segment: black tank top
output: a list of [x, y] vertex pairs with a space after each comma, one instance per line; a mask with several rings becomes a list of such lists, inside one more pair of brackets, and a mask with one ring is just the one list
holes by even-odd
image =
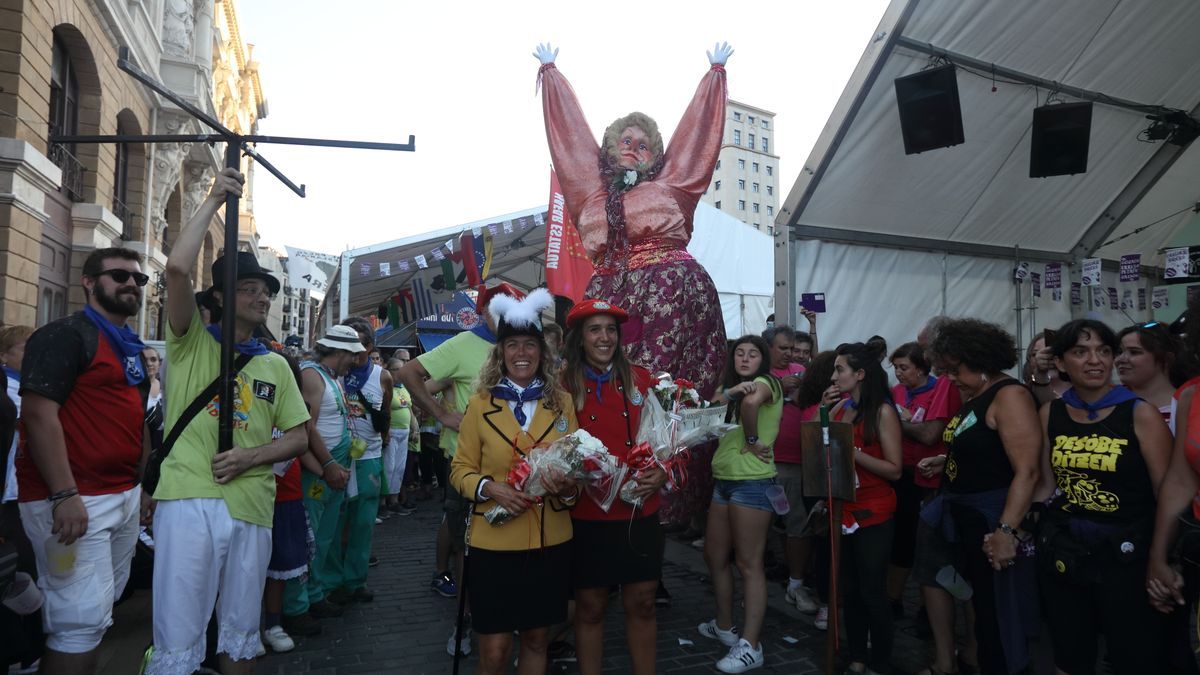
[[1135, 431], [1134, 409], [1139, 401], [1131, 400], [1117, 405], [1106, 418], [1095, 422], [1083, 423], [1071, 419], [1064, 401], [1054, 400], [1051, 404], [1048, 422], [1052, 466], [1057, 486], [1063, 493], [1053, 501], [1052, 507], [1066, 514], [1099, 522], [1112, 523], [1137, 522], [1154, 516], [1156, 503], [1153, 487]]
[[999, 433], [987, 426], [986, 415], [998, 391], [1007, 386], [1024, 386], [1017, 380], [1009, 378], [996, 383], [980, 395], [964, 403], [956, 416], [951, 419], [943, 431], [943, 440], [947, 448], [947, 458], [944, 470], [943, 488], [948, 492], [962, 494], [976, 493], [1008, 488], [1015, 476], [1002, 443]]

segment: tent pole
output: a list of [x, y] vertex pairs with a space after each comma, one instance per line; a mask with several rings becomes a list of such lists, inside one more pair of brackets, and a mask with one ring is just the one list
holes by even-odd
[[1017, 345], [1019, 351], [1024, 342], [1022, 319], [1021, 292], [1022, 282], [1016, 275], [1016, 271], [1020, 266], [1020, 246], [1014, 246], [1014, 271], [1012, 279], [1015, 291], [1015, 321], [1016, 329], [1015, 334]]

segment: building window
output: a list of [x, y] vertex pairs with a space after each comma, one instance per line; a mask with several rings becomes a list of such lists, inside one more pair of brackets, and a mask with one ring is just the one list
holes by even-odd
[[773, 167], [769, 165], [767, 166], [766, 167], [766, 173], [769, 177], [773, 175]]
[[715, 208], [720, 209], [721, 209], [722, 203], [721, 201], [715, 201], [714, 204]]
[[717, 179], [714, 183], [714, 191], [719, 191], [721, 187], [721, 181]]
[[753, 161], [752, 166], [752, 171], [755, 173], [759, 173], [760, 167], [759, 163]]
[[767, 215], [769, 216], [773, 216], [773, 212], [774, 212], [773, 206], [768, 205], [767, 208]]
[[748, 116], [747, 120], [750, 125], [756, 124], [755, 123], [755, 116]]
[[738, 210], [741, 211], [745, 211], [745, 208], [746, 204], [745, 200], [738, 200]]
[[718, 159], [715, 166], [715, 170], [720, 170], [721, 168], [721, 160]]
[[752, 150], [755, 146], [755, 136], [752, 132], [748, 136], [748, 147]]
[[[68, 50], [57, 34], [53, 39], [49, 126], [49, 135], [72, 135], [78, 133], [79, 103], [78, 83], [74, 74]], [[62, 191], [73, 201], [82, 201], [83, 167], [74, 154], [76, 146], [48, 143], [49, 157], [56, 165], [63, 169]]]
[[745, 190], [746, 183], [744, 179], [739, 179], [738, 182], [738, 189], [741, 190]]
[[754, 213], [759, 213], [760, 211], [760, 204], [758, 203], [753, 203], [752, 205], [752, 209]]
[[737, 162], [737, 166], [738, 170], [743, 171], [745, 170], [745, 160], [743, 159], [738, 159]]
[[760, 186], [759, 183], [752, 183], [752, 192], [756, 193], [760, 192], [759, 191]]
[[769, 151], [768, 137], [762, 137], [761, 141], [762, 143], [762, 148], [761, 148], [764, 153]]
[[741, 145], [741, 130], [733, 130], [733, 145]]
[[761, 125], [763, 129], [768, 129], [769, 127], [769, 121], [765, 118], [761, 120]]
[[735, 121], [741, 121], [742, 117], [741, 113], [735, 111], [733, 115]]
[[767, 194], [769, 195], [773, 195], [773, 186], [768, 185], [766, 189]]
[[113, 213], [123, 223], [122, 238], [128, 240], [133, 237], [133, 220], [132, 213], [127, 205], [128, 201], [129, 144], [125, 143], [115, 145], [115, 157], [112, 208]]

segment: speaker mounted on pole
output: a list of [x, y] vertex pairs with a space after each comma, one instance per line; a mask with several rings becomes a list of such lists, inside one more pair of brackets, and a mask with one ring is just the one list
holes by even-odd
[[1089, 102], [1078, 102], [1046, 105], [1034, 109], [1031, 136], [1030, 177], [1035, 178], [1086, 173], [1087, 167], [1093, 103]]
[[951, 63], [898, 78], [894, 81], [905, 153], [909, 155], [964, 143], [964, 135], [955, 66]]

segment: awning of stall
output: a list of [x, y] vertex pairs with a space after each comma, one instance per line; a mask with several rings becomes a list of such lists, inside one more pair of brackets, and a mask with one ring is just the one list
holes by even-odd
[[[1163, 140], [1149, 143], [1145, 133], [1158, 106], [1197, 117], [1200, 107], [1200, 4], [1190, 0], [1123, 2], [1119, 0], [1009, 0], [893, 0], [780, 210], [777, 226], [790, 228], [792, 238], [1010, 258], [1018, 245], [1024, 259], [1072, 261], [1093, 256], [1114, 259], [1127, 252], [1142, 252], [1144, 265], [1161, 265], [1160, 249], [1193, 217], [1192, 208], [1200, 197], [1200, 144], [1179, 145]], [[964, 144], [905, 156], [894, 79], [918, 72], [938, 59], [955, 63], [965, 140]], [[1029, 178], [1032, 110], [1048, 102], [1094, 100], [1086, 174]], [[1146, 104], [1144, 110], [1112, 104], [1116, 100]], [[994, 74], [991, 65], [1014, 76]]]

